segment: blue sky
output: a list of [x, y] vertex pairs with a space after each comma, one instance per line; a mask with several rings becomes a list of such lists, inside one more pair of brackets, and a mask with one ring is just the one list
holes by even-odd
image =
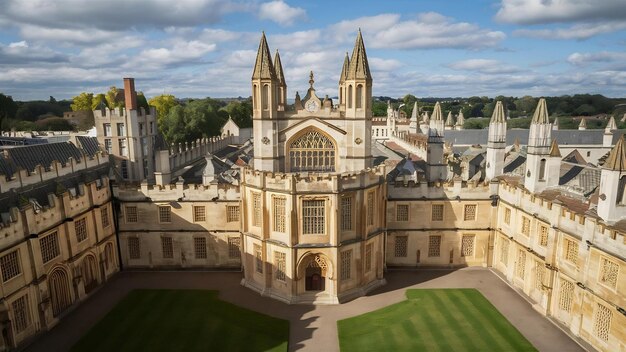
[[373, 94], [399, 97], [409, 93], [420, 97], [435, 96], [557, 95], [581, 93], [598, 93], [613, 97], [626, 97], [626, 0], [572, 0], [376, 1], [372, 0], [350, 1], [170, 0], [111, 0], [104, 2], [80, 0], [0, 0], [0, 92], [21, 100], [71, 97], [83, 92], [105, 92], [111, 85], [122, 86], [122, 77], [135, 77], [137, 89], [149, 96], [167, 93], [182, 97], [250, 96], [250, 77], [261, 32], [266, 31], [271, 51], [279, 49], [286, 76], [290, 98], [308, 88], [308, 71], [314, 70], [318, 94], [336, 95], [338, 78], [345, 53], [351, 51], [358, 27], [362, 30], [374, 81]]

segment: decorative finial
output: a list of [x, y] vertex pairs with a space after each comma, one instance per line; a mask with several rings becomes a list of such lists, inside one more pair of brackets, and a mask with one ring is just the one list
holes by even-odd
[[313, 89], [314, 79], [314, 74], [312, 70], [310, 72], [310, 81], [309, 79], [310, 88]]

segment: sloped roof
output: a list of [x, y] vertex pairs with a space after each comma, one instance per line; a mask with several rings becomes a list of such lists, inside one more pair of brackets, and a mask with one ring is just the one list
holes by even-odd
[[255, 65], [253, 72], [252, 79], [276, 79], [276, 75], [274, 67], [272, 63], [270, 52], [267, 42], [266, 37], [264, 32], [263, 32], [259, 46], [256, 58]]
[[60, 143], [55, 143], [34, 145], [14, 148], [6, 150], [8, 157], [16, 168], [20, 168], [32, 172], [37, 165], [40, 165], [47, 169], [50, 167], [51, 163], [55, 160], [59, 162], [64, 166], [69, 162], [71, 156], [77, 163], [81, 163], [82, 154], [81, 150], [71, 143], [62, 142]]
[[372, 79], [369, 66], [366, 52], [362, 36], [360, 29], [359, 29], [355, 43], [351, 59], [350, 58], [348, 77], [350, 79], [363, 79], [370, 80]]
[[76, 139], [79, 146], [89, 157], [93, 157], [97, 152], [102, 151], [102, 149], [99, 144], [97, 138], [98, 137], [77, 136]]

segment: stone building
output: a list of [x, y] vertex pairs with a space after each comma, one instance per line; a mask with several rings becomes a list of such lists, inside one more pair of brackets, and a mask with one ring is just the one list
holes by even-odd
[[96, 288], [108, 280], [119, 268], [111, 194], [108, 177], [109, 171], [108, 155], [99, 150], [96, 138], [77, 137], [80, 148], [70, 143], [55, 143], [18, 147], [6, 150], [0, 158], [0, 214], [2, 222], [0, 226], [0, 269], [1, 273], [0, 292], [0, 327], [2, 334], [0, 341], [0, 349], [9, 350], [23, 344], [36, 335], [55, 326], [69, 308], [88, 297]]
[[[452, 117], [446, 121], [438, 103], [431, 116], [411, 116], [405, 126], [390, 108], [388, 121], [376, 121], [371, 114], [372, 79], [363, 40], [359, 32], [352, 55], [345, 58], [338, 83], [338, 102], [318, 96], [312, 71], [309, 77], [309, 88], [303, 98], [296, 92], [294, 108], [287, 106], [287, 86], [279, 53], [272, 57], [264, 34], [261, 39], [251, 80], [253, 103], [253, 139], [244, 143], [228, 136], [192, 141], [184, 145], [155, 151], [154, 178], [145, 177], [141, 184], [123, 182], [114, 186], [114, 196], [120, 207], [119, 234], [121, 260], [127, 268], [179, 269], [196, 268], [242, 268], [242, 285], [287, 303], [341, 303], [383, 284], [386, 267], [488, 267], [518, 290], [537, 310], [599, 350], [613, 351], [626, 349], [626, 279], [625, 223], [626, 148], [620, 131], [610, 124], [605, 131], [555, 130], [543, 99], [539, 102], [529, 130], [507, 130], [506, 111], [497, 103], [488, 131], [457, 131]], [[576, 145], [568, 135], [582, 137]]]

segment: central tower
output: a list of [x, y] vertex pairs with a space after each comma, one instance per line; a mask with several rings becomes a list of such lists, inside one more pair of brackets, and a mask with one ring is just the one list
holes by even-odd
[[346, 54], [339, 80], [339, 101], [336, 106], [326, 94], [322, 99], [316, 91], [314, 73], [310, 72], [305, 97], [296, 92], [293, 108], [286, 105], [286, 84], [281, 61], [278, 51], [272, 63], [265, 33], [261, 38], [252, 78], [254, 157], [251, 168], [243, 170], [241, 182], [244, 278], [242, 284], [261, 293], [289, 303], [335, 303], [361, 295], [383, 283], [384, 228], [386, 201], [384, 166], [372, 168], [371, 143], [371, 113], [372, 80], [362, 35], [359, 29], [351, 58]]

